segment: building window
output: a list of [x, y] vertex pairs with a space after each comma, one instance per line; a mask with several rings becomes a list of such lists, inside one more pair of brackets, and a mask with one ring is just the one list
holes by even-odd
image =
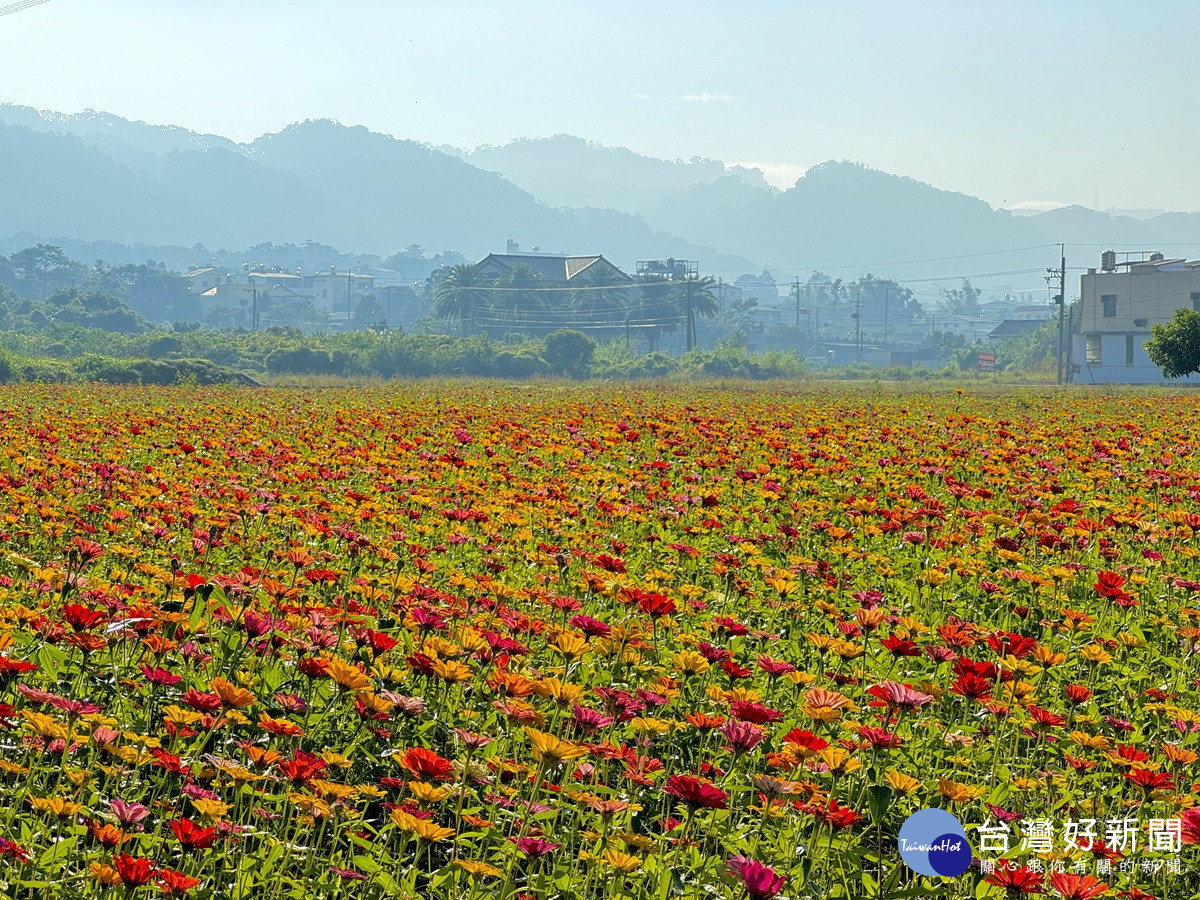
[[1148, 326], [1148, 319], [1144, 318], [1135, 318], [1134, 321], [1134, 326], [1139, 328]]
[[1133, 334], [1125, 334], [1125, 364], [1128, 368], [1134, 365], [1134, 338]]
[[1101, 336], [1098, 334], [1090, 334], [1086, 336], [1085, 353], [1085, 360], [1087, 365], [1092, 366], [1097, 366], [1101, 364]]
[[1117, 299], [1116, 295], [1102, 295], [1101, 300], [1103, 311], [1103, 317], [1108, 318], [1112, 318], [1116, 316], [1116, 307]]
[[1200, 292], [1192, 292], [1190, 296], [1192, 307], [1192, 309], [1196, 311], [1200, 311]]

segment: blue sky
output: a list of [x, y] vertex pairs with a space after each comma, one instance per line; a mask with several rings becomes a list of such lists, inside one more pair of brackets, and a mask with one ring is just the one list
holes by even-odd
[[1200, 183], [1195, 162], [1200, 123], [1193, 31], [1195, 5], [1187, 2], [754, 2], [545, 2], [312, 2], [308, 0], [54, 0], [0, 19], [0, 101], [70, 112], [93, 108], [157, 124], [175, 124], [244, 141], [302, 119], [328, 117], [410, 139], [466, 147], [563, 132], [665, 158], [705, 157], [761, 165], [782, 185], [824, 159], [848, 159], [980, 197], [999, 207], [1059, 205], [1200, 210]]

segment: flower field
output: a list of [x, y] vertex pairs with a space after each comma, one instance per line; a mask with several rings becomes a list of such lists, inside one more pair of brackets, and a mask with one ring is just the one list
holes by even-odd
[[[1198, 896], [1200, 706], [1200, 402], [1166, 393], [878, 393], [865, 388], [792, 393], [427, 384], [398, 389], [319, 391], [49, 387], [0, 392], [0, 897], [170, 896], [201, 898], [766, 898]], [[963, 876], [926, 880], [901, 862], [896, 839], [907, 816], [928, 806], [950, 810], [963, 824], [977, 860]], [[1182, 851], [1151, 847], [1155, 822], [1177, 821]], [[1061, 840], [1067, 821], [1094, 823], [1088, 844]], [[980, 843], [1003, 830], [1010, 849], [985, 854]], [[1052, 845], [1036, 845], [1037, 822], [1055, 826]]]

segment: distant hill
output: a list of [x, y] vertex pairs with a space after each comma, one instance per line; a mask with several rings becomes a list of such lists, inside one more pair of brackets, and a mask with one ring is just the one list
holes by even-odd
[[568, 135], [558, 135], [550, 138], [516, 140], [502, 146], [483, 146], [469, 152], [455, 151], [474, 166], [495, 171], [549, 205], [555, 206], [607, 208], [637, 214], [674, 195], [696, 186], [724, 180], [737, 185], [747, 198], [773, 193], [760, 171], [737, 166], [728, 167], [720, 161], [697, 158], [671, 161], [645, 156], [622, 147], [609, 147]]
[[244, 144], [171, 126], [153, 126], [94, 111], [71, 116], [0, 104], [0, 156], [10, 177], [0, 200], [0, 245], [15, 236], [138, 245], [181, 248], [319, 243], [358, 253], [385, 255], [413, 244], [480, 257], [515, 238], [525, 250], [599, 252], [628, 269], [636, 260], [669, 256], [699, 260], [702, 271], [730, 279], [768, 267], [789, 277], [818, 270], [852, 278], [866, 271], [903, 280], [1013, 272], [1027, 276], [1056, 261], [1052, 243], [1067, 242], [1069, 265], [1089, 265], [1100, 249], [1159, 249], [1168, 254], [1200, 256], [1200, 214], [1168, 213], [1143, 220], [1073, 207], [1017, 217], [975, 198], [849, 162], [826, 162], [811, 169], [788, 190], [770, 188], [760, 172], [711, 160], [667, 161], [565, 135], [455, 152], [323, 120], [300, 123]]
[[751, 271], [759, 264], [659, 232], [637, 217], [617, 212], [602, 214], [550, 208], [500, 176], [476, 168], [451, 155], [417, 143], [327, 121], [305, 121], [244, 146], [171, 127], [148, 126], [105, 115], [30, 114], [27, 108], [0, 106], [0, 155], [8, 171], [21, 172], [0, 205], [0, 235], [19, 233], [150, 244], [245, 246], [265, 241], [300, 243], [313, 240], [381, 255], [415, 243], [433, 249], [455, 249], [475, 257], [503, 248], [507, 237], [548, 251], [601, 252], [620, 265], [631, 267], [637, 259], [673, 255]]

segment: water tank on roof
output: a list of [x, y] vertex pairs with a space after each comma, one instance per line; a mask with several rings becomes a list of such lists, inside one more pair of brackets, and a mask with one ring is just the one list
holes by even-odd
[[1116, 267], [1116, 253], [1112, 250], [1107, 250], [1102, 252], [1101, 257], [1101, 267], [1102, 271], [1109, 272], [1114, 271]]
[[1150, 261], [1154, 262], [1163, 261], [1164, 257], [1163, 253], [1159, 252], [1153, 252], [1150, 256]]

